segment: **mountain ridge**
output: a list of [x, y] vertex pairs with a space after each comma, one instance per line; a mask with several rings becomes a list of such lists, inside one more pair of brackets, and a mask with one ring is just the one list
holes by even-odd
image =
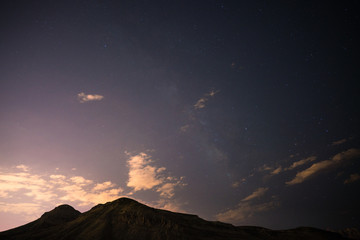
[[207, 221], [195, 215], [174, 212], [150, 207], [129, 198], [120, 198], [111, 202], [96, 205], [87, 212], [81, 213], [68, 205], [61, 205], [50, 211], [45, 213], [37, 220], [22, 226], [2, 232], [0, 232], [0, 240], [20, 240], [24, 239], [31, 240], [54, 240], [91, 239], [95, 240], [142, 239], [160, 240], [165, 239], [192, 239], [196, 240], [225, 239], [244, 239], [255, 240], [259, 239], [280, 240], [284, 239], [291, 240], [305, 239], [324, 240], [338, 239], [343, 240], [348, 239], [336, 233], [309, 227], [304, 227], [287, 230], [272, 230], [260, 227], [245, 226], [237, 227], [231, 224], [214, 221]]

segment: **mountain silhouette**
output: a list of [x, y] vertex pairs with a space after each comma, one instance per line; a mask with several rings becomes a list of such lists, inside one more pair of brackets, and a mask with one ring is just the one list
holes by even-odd
[[179, 239], [190, 240], [212, 240], [223, 239], [232, 240], [239, 239], [258, 240], [262, 239], [277, 240], [301, 240], [305, 239], [316, 240], [343, 240], [348, 239], [338, 233], [326, 231], [318, 229], [305, 227], [288, 230], [271, 230], [266, 228], [245, 226], [243, 227], [237, 227], [227, 223], [207, 221], [202, 219], [195, 215], [172, 212], [149, 207], [129, 198], [121, 198], [111, 202], [97, 205], [85, 213], [81, 213], [68, 205], [62, 205], [57, 207], [53, 210], [42, 215], [39, 219], [20, 227], [9, 230], [0, 233], [0, 240], [90, 240], [118, 240], [122, 239], [129, 240], [175, 240]]

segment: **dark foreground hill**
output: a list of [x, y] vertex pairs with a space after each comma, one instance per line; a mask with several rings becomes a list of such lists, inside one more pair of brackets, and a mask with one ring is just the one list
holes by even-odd
[[194, 215], [184, 214], [151, 208], [134, 200], [126, 198], [122, 198], [105, 204], [101, 204], [82, 214], [68, 205], [62, 205], [49, 212], [45, 213], [42, 217], [35, 221], [17, 228], [0, 233], [0, 240], [94, 240], [116, 240], [120, 239], [133, 240], [160, 240], [167, 239], [175, 240], [180, 239], [189, 240], [194, 239], [198, 240], [223, 239], [229, 240], [236, 239], [258, 240], [262, 239], [275, 240], [301, 240], [305, 239], [312, 240], [335, 240], [347, 239], [337, 233], [325, 231], [313, 228], [300, 228], [288, 230], [276, 231], [258, 227], [236, 227], [230, 224], [206, 221]]

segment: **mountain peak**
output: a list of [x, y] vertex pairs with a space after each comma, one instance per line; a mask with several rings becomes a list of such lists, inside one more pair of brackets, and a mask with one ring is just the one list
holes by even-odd
[[133, 199], [125, 197], [120, 197], [122, 198], [118, 198], [118, 199], [113, 201], [112, 203], [123, 204], [133, 204], [135, 203], [140, 204], [139, 202]]
[[65, 204], [64, 204], [57, 207], [50, 211], [43, 214], [39, 220], [39, 224], [43, 227], [48, 227], [68, 222], [73, 220], [78, 217], [81, 213], [73, 208], [72, 206]]
[[67, 212], [67, 213], [72, 212], [79, 212], [76, 210], [71, 206], [67, 204], [63, 204], [61, 205], [60, 205], [56, 207], [52, 210], [43, 214], [42, 216], [52, 214], [57, 214]]
[[[15, 239], [26, 239], [29, 237], [24, 237], [30, 232], [32, 233], [37, 232], [41, 232], [66, 223], [70, 222], [78, 217], [81, 213], [73, 208], [71, 205], [64, 204], [54, 208], [52, 211], [46, 212], [38, 219], [25, 225], [12, 229], [2, 232], [11, 235], [19, 236], [20, 237]], [[0, 240], [2, 238], [0, 233]]]
[[104, 204], [99, 204], [93, 207], [90, 211], [101, 208], [102, 209], [122, 209], [131, 208], [131, 209], [142, 206], [143, 207], [149, 208], [149, 207], [136, 201], [136, 200], [125, 197], [121, 197], [111, 202], [108, 202]]

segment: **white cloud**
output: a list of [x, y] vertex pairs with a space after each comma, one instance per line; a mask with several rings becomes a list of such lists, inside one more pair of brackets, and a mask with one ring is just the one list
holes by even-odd
[[107, 181], [107, 182], [100, 183], [96, 185], [93, 189], [93, 191], [101, 191], [106, 189], [111, 188], [115, 186], [116, 185], [111, 182], [111, 181]]
[[216, 215], [217, 220], [224, 222], [236, 222], [238, 223], [248, 219], [254, 216], [254, 214], [262, 212], [268, 211], [277, 207], [279, 204], [277, 201], [273, 200], [265, 203], [253, 204], [251, 202], [245, 201], [247, 202], [240, 202], [235, 208]]
[[50, 178], [53, 179], [60, 180], [58, 179], [62, 180], [66, 179], [66, 176], [62, 175], [50, 175]]
[[246, 197], [247, 198], [242, 199], [242, 201], [248, 201], [258, 198], [262, 196], [267, 192], [269, 188], [258, 188], [258, 189], [253, 192], [253, 193]]
[[[90, 207], [96, 204], [109, 202], [123, 196], [123, 189], [110, 181], [98, 182], [79, 175], [67, 175], [63, 174], [58, 170], [53, 172], [56, 174], [38, 174], [33, 172], [30, 168], [24, 167], [13, 167], [11, 168], [0, 168], [0, 218], [6, 214], [13, 214], [18, 215], [22, 219], [36, 219], [44, 212], [58, 205], [65, 203], [78, 207]], [[149, 155], [142, 153], [135, 156], [131, 156], [128, 161], [129, 171], [129, 175], [128, 186], [132, 188], [132, 191], [125, 195], [135, 194], [139, 190], [151, 190], [159, 194], [160, 199], [164, 200], [163, 204], [165, 208], [175, 210], [174, 199], [175, 189], [185, 185], [182, 177], [177, 178], [169, 174], [166, 168], [155, 166]]]
[[163, 182], [160, 178], [157, 173], [157, 168], [150, 165], [151, 163], [150, 157], [144, 153], [140, 153], [139, 155], [133, 156], [128, 160], [129, 172], [129, 178], [127, 186], [134, 188], [134, 191], [145, 190], [151, 189], [156, 186], [161, 184]]
[[75, 177], [71, 177], [70, 180], [76, 184], [80, 186], [83, 186], [91, 184], [93, 181], [85, 179], [84, 177], [80, 176], [73, 176]]
[[310, 177], [321, 171], [328, 169], [332, 167], [335, 167], [342, 163], [343, 161], [348, 160], [359, 157], [360, 155], [360, 150], [352, 148], [346, 151], [339, 153], [335, 155], [329, 160], [325, 160], [314, 164], [308, 168], [296, 174], [295, 178], [290, 181], [286, 182], [287, 185], [292, 185], [301, 183]]
[[129, 169], [129, 178], [126, 186], [133, 188], [134, 192], [142, 190], [149, 190], [154, 189], [155, 191], [160, 193], [160, 196], [170, 198], [174, 196], [174, 191], [176, 186], [184, 185], [182, 182], [182, 178], [178, 179], [174, 177], [170, 176], [166, 176], [166, 168], [154, 166], [150, 156], [145, 153], [141, 153], [130, 157], [127, 162]]
[[69, 177], [61, 174], [51, 175], [44, 175], [34, 174], [26, 168], [17, 168], [18, 172], [7, 171], [10, 169], [0, 169], [0, 212], [6, 212], [16, 214], [26, 214], [31, 215], [35, 213], [40, 214], [47, 208], [55, 207], [59, 200], [80, 206], [90, 206], [94, 204], [103, 203], [119, 198], [123, 190], [109, 181], [101, 183], [97, 183], [92, 180], [87, 179], [81, 176], [75, 176]]
[[24, 171], [25, 172], [29, 171], [29, 167], [25, 165], [22, 164], [15, 167], [18, 169], [20, 169]]
[[42, 208], [43, 207], [39, 204], [35, 203], [16, 203], [0, 202], [0, 212], [11, 213], [16, 214], [20, 214], [33, 215], [39, 213], [39, 212]]
[[91, 101], [99, 101], [103, 99], [104, 97], [104, 96], [96, 94], [86, 94], [82, 92], [77, 95], [80, 102], [81, 103], [83, 103]]
[[120, 197], [120, 193], [124, 191], [120, 188], [115, 188], [100, 190], [94, 190], [94, 188], [93, 187], [91, 191], [86, 188], [82, 188], [81, 186], [75, 185], [68, 185], [60, 188], [58, 189], [65, 193], [60, 199], [64, 201], [78, 202], [80, 207], [81, 206], [88, 206], [94, 204], [103, 203], [111, 201], [116, 199]]

